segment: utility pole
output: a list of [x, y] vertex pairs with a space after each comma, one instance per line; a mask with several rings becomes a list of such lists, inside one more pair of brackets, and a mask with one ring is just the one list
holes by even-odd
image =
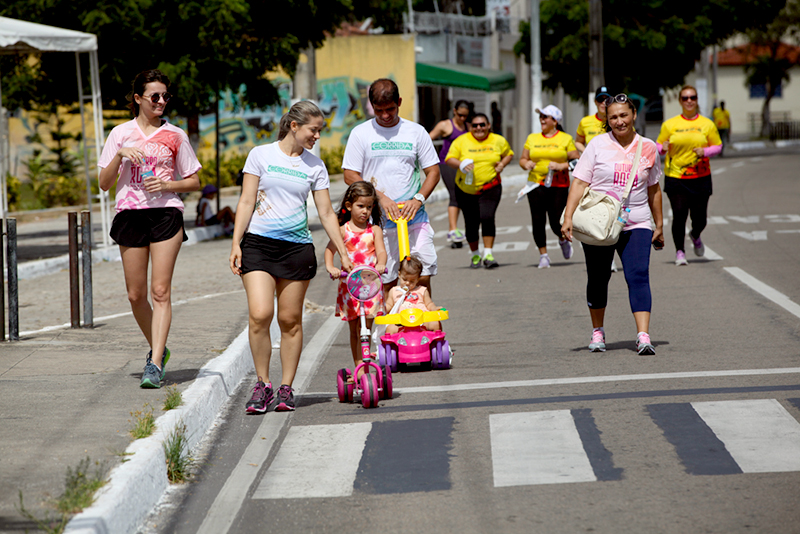
[[542, 75], [541, 52], [540, 23], [540, 0], [530, 0], [531, 15], [530, 19], [531, 55], [531, 132], [537, 133], [541, 132], [541, 127], [535, 110], [542, 108]]
[[590, 67], [590, 82], [587, 113], [591, 113], [591, 103], [593, 102], [596, 89], [601, 86], [605, 85], [603, 47], [602, 0], [589, 0], [589, 19], [590, 41], [589, 53]]

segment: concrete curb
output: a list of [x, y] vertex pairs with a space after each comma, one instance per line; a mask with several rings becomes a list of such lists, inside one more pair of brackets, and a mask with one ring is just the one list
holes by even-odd
[[150, 437], [134, 441], [126, 450], [129, 459], [115, 468], [109, 475], [107, 484], [98, 494], [93, 505], [74, 517], [67, 525], [65, 532], [76, 534], [111, 534], [136, 532], [147, 516], [159, 501], [169, 485], [166, 472], [163, 444], [180, 425], [185, 425], [188, 450], [193, 449], [212, 426], [218, 414], [226, 404], [239, 383], [253, 368], [246, 328], [222, 354], [202, 367], [194, 383], [182, 395], [184, 404], [177, 409], [169, 411], [156, 420], [156, 432]]

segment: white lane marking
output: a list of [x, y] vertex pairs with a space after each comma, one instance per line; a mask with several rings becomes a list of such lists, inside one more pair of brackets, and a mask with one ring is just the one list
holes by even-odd
[[800, 223], [800, 215], [796, 214], [777, 214], [775, 215], [765, 215], [764, 218], [774, 223]]
[[745, 232], [737, 231], [735, 232], [731, 232], [735, 235], [749, 241], [764, 241], [768, 240], [768, 231], [761, 231]]
[[738, 161], [740, 162], [733, 163], [731, 167], [734, 168], [739, 168], [745, 165], [745, 162], [743, 161]]
[[[223, 487], [208, 510], [206, 516], [197, 533], [202, 534], [226, 534], [232, 525], [247, 495], [249, 489], [257, 477], [261, 464], [265, 461], [282, 430], [288, 423], [293, 412], [276, 412], [266, 415], [253, 438]], [[302, 352], [300, 362], [293, 386], [297, 393], [305, 389], [323, 354], [327, 354], [330, 345], [344, 322], [338, 317], [331, 315], [317, 332]]]
[[711, 261], [716, 261], [723, 260], [723, 257], [711, 249], [707, 246], [705, 246], [704, 258]]
[[755, 215], [753, 216], [727, 216], [727, 219], [744, 224], [755, 224], [759, 222], [759, 216]]
[[758, 293], [785, 309], [800, 319], [800, 306], [789, 299], [789, 297], [764, 283], [737, 267], [725, 267], [724, 270]]
[[800, 229], [793, 229], [791, 230], [777, 230], [776, 233], [787, 234], [796, 233], [800, 233]]
[[351, 423], [347, 424], [303, 426], [291, 428], [263, 479], [253, 494], [253, 499], [277, 499], [343, 497], [352, 495], [354, 483], [365, 444], [372, 427], [372, 423]]
[[[478, 383], [394, 388], [394, 391], [406, 394], [417, 393], [431, 393], [457, 391], [464, 391], [518, 387], [538, 387], [556, 385], [565, 385], [650, 380], [670, 380], [679, 379], [754, 376], [789, 374], [800, 374], [800, 367], [788, 368], [751, 369], [684, 372], [602, 376], [557, 378], [499, 382], [484, 382]], [[336, 396], [336, 393], [326, 392], [309, 392], [303, 396], [324, 398]]]
[[505, 235], [517, 233], [523, 229], [523, 226], [501, 226], [496, 228], [496, 235]]
[[775, 398], [737, 401], [699, 402], [691, 403], [694, 409], [724, 444], [726, 448], [741, 469], [747, 473], [800, 471], [800, 425]]
[[527, 241], [521, 242], [517, 241], [517, 242], [501, 242], [496, 243], [493, 247], [493, 252], [519, 252], [526, 251], [529, 247], [531, 243]]
[[729, 223], [724, 217], [720, 216], [709, 216], [707, 219], [707, 224], [711, 225], [712, 224], [729, 224]]
[[726, 172], [727, 168], [723, 167], [724, 168], [715, 169], [713, 172], [714, 175], [718, 175], [723, 173]]
[[490, 426], [492, 461], [495, 487], [584, 482], [597, 481], [596, 477], [585, 452], [570, 410], [500, 414], [490, 414]]
[[432, 218], [435, 221], [439, 221], [444, 219], [448, 217], [448, 212], [446, 211], [442, 213], [437, 215]]
[[[172, 307], [200, 300], [239, 293], [243, 293], [244, 289], [220, 293], [210, 294], [192, 298], [179, 300], [172, 303]], [[24, 336], [33, 335], [50, 331], [71, 327], [71, 323], [66, 323], [64, 324], [45, 327], [38, 330], [20, 332], [20, 336]], [[93, 322], [99, 322], [132, 315], [132, 312], [129, 311], [100, 317], [93, 318]]]
[[748, 161], [753, 162], [759, 162], [763, 160], [763, 157], [751, 157], [753, 158], [749, 158]]

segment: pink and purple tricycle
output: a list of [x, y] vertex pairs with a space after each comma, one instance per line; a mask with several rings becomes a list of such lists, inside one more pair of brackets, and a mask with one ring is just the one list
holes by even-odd
[[[380, 366], [374, 362], [374, 356], [370, 351], [370, 330], [366, 327], [365, 307], [363, 303], [369, 301], [382, 291], [382, 285], [380, 275], [374, 268], [367, 266], [358, 266], [349, 273], [342, 272], [341, 276], [346, 278], [346, 285], [348, 293], [359, 302], [360, 336], [362, 351], [362, 361], [352, 373], [349, 368], [340, 369], [337, 373], [337, 394], [340, 402], [353, 402], [355, 394], [359, 394], [361, 402], [364, 408], [377, 407], [379, 399], [392, 399], [392, 378], [390, 368], [384, 364]], [[370, 373], [371, 369], [375, 371], [374, 375]], [[361, 377], [356, 379], [362, 371]]]
[[450, 369], [452, 361], [452, 354], [448, 343], [445, 339], [445, 332], [440, 330], [436, 331], [425, 330], [422, 325], [428, 322], [448, 320], [449, 315], [446, 309], [435, 311], [423, 311], [413, 308], [408, 308], [397, 313], [378, 317], [374, 320], [376, 324], [396, 324], [401, 326], [400, 332], [393, 334], [386, 334], [381, 337], [381, 343], [378, 350], [379, 363], [394, 372], [398, 370], [399, 365], [415, 366], [430, 362], [431, 369]]

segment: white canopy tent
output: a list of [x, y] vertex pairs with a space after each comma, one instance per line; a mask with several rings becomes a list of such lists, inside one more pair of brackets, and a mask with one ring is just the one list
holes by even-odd
[[[84, 102], [89, 99], [92, 103], [94, 131], [94, 148], [98, 160], [104, 140], [102, 108], [97, 51], [98, 47], [96, 35], [92, 34], [7, 18], [0, 16], [0, 54], [26, 54], [40, 52], [75, 52], [82, 131], [84, 143], [84, 165], [86, 180], [88, 206], [91, 211], [92, 198], [89, 171], [89, 143], [86, 137], [84, 114]], [[10, 153], [6, 112], [2, 105], [2, 87], [0, 87], [0, 192], [0, 219], [8, 212], [6, 175], [10, 167]], [[108, 230], [110, 219], [108, 193], [101, 191], [100, 196], [103, 245], [109, 245]], [[83, 89], [80, 59], [80, 53], [89, 53], [91, 88], [91, 97], [85, 98]]]

